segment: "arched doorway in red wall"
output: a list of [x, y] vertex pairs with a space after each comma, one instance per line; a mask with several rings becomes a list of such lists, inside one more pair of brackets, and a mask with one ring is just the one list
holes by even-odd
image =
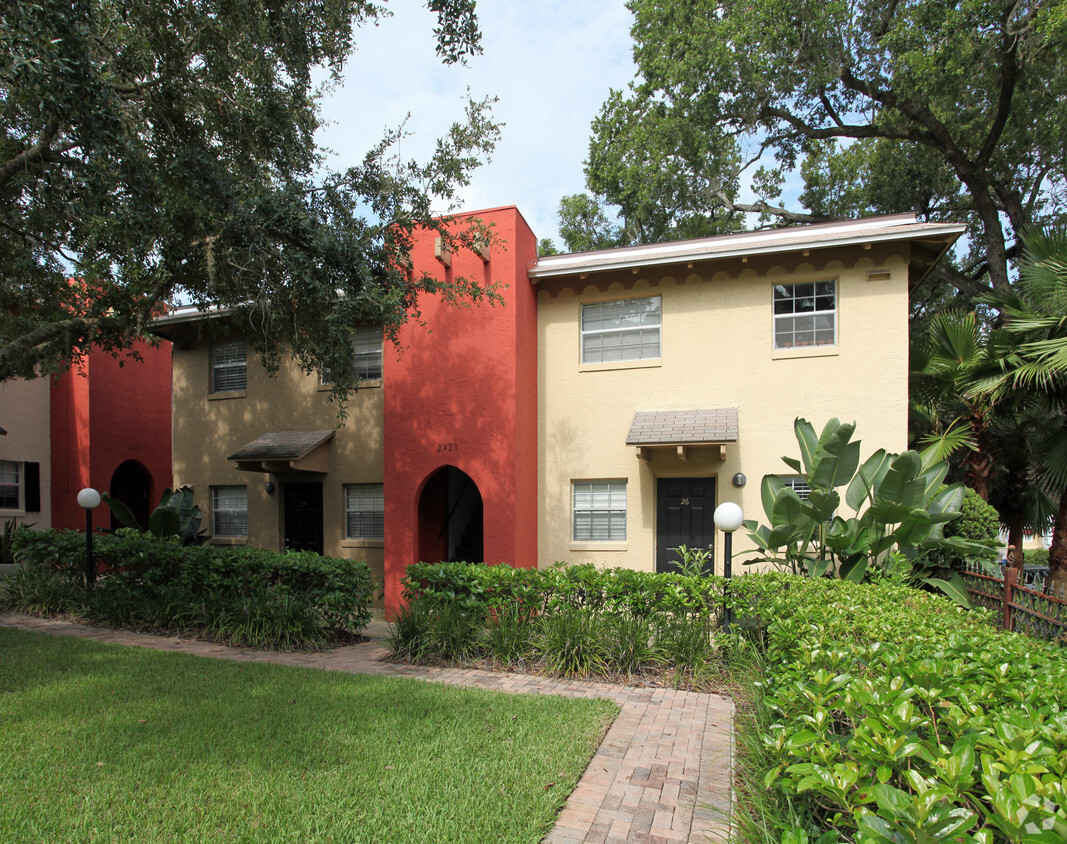
[[418, 510], [418, 561], [427, 562], [450, 561], [482, 562], [483, 558], [483, 536], [484, 526], [482, 497], [474, 480], [463, 471], [453, 466], [444, 466], [437, 470], [427, 479], [420, 496]]
[[[142, 528], [146, 530], [152, 509], [149, 496], [152, 485], [151, 473], [140, 462], [130, 459], [120, 464], [112, 475], [109, 486], [109, 493], [111, 497], [127, 505]], [[124, 526], [111, 514], [111, 528], [115, 529]]]

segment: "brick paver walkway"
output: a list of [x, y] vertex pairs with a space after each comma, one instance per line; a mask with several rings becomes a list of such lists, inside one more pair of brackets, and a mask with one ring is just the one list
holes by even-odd
[[[720, 695], [564, 680], [464, 669], [427, 668], [397, 665], [381, 661], [386, 650], [375, 640], [320, 653], [280, 653], [237, 649], [206, 642], [89, 627], [12, 613], [0, 615], [0, 624], [23, 629], [238, 661], [268, 662], [358, 673], [400, 676], [508, 692], [612, 699], [622, 708], [543, 844], [643, 842], [647, 844], [722, 841], [730, 839], [726, 817], [730, 804], [733, 706], [730, 699]], [[370, 632], [379, 632], [383, 627], [377, 623]]]

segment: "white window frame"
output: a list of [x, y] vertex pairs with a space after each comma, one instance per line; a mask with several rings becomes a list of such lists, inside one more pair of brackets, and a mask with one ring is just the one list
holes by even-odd
[[[212, 357], [211, 392], [216, 393], [245, 391], [247, 387], [247, 341], [243, 339], [232, 339], [221, 341], [217, 341], [212, 344]], [[228, 383], [231, 378], [233, 383]]]
[[572, 541], [585, 543], [594, 542], [625, 542], [627, 538], [627, 481], [623, 479], [592, 481], [572, 481]]
[[[838, 340], [838, 288], [836, 279], [822, 279], [816, 281], [776, 284], [772, 286], [773, 350], [778, 351], [805, 349], [826, 349], [836, 347]], [[788, 335], [788, 341], [780, 340]], [[798, 328], [798, 323], [805, 327]]]
[[344, 485], [345, 501], [345, 538], [351, 540], [384, 540], [384, 485], [380, 483], [362, 483]]
[[[662, 296], [647, 297], [582, 303], [579, 317], [580, 339], [580, 363], [585, 364], [605, 364], [618, 362], [659, 360], [662, 356]], [[597, 319], [602, 322], [616, 323], [608, 327], [591, 328], [586, 325]], [[610, 341], [616, 341], [617, 349], [609, 350], [605, 344]], [[654, 310], [647, 307], [646, 303], [654, 303]], [[655, 339], [653, 352], [651, 338], [654, 334]], [[636, 355], [632, 352], [636, 338]], [[617, 351], [619, 356], [614, 356], [610, 351]], [[626, 340], [632, 341], [627, 347]]]
[[13, 487], [14, 504], [5, 503], [4, 499], [0, 498], [0, 510], [21, 510], [23, 503], [23, 488], [24, 484], [23, 469], [23, 463], [15, 461], [0, 460], [0, 490], [8, 490], [5, 494], [9, 498]]
[[[247, 538], [248, 530], [248, 517], [247, 486], [230, 485], [228, 486], [211, 486], [212, 521], [213, 535], [222, 538]], [[237, 519], [237, 524], [232, 528], [226, 522], [232, 519]], [[223, 497], [232, 499], [225, 501], [220, 501], [220, 493], [224, 494]], [[222, 527], [219, 518], [220, 514], [224, 514]], [[243, 532], [239, 531], [243, 525]]]
[[811, 489], [804, 477], [799, 475], [795, 476], [779, 476], [784, 486], [793, 490], [798, 496], [802, 500], [806, 501], [810, 495]]
[[[356, 375], [362, 382], [381, 382], [383, 375], [383, 329], [379, 326], [366, 326], [355, 329], [350, 336], [350, 347], [352, 364]], [[325, 386], [332, 383], [332, 378], [328, 369], [321, 372], [321, 384]]]

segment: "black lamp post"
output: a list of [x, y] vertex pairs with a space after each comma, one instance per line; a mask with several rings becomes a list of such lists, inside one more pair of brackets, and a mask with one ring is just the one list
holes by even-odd
[[100, 505], [102, 499], [99, 492], [91, 488], [84, 488], [77, 494], [77, 504], [86, 510], [86, 560], [84, 574], [84, 583], [87, 589], [91, 589], [95, 581], [95, 568], [93, 555], [92, 520], [92, 511]]
[[741, 527], [743, 519], [743, 512], [738, 504], [731, 502], [724, 502], [715, 509], [713, 517], [716, 527], [724, 532], [724, 586], [723, 629], [725, 633], [730, 633], [730, 612], [727, 606], [727, 596], [730, 580], [732, 576], [732, 533]]

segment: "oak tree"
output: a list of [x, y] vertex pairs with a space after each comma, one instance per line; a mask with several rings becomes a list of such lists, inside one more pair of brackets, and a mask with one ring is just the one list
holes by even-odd
[[[334, 172], [316, 142], [321, 94], [339, 78], [360, 30], [388, 13], [385, 6], [368, 0], [241, 0], [18, 0], [4, 0], [0, 21], [0, 380], [60, 371], [94, 345], [119, 354], [146, 331], [165, 303], [179, 301], [205, 309], [224, 308], [258, 343], [269, 368], [290, 353], [308, 371], [328, 365], [338, 393], [345, 396], [358, 380], [339, 354], [353, 325], [382, 324], [389, 335], [414, 311], [421, 293], [436, 292], [467, 301], [488, 294], [484, 284], [459, 278], [443, 283], [409, 273], [404, 258], [414, 230], [435, 227], [457, 247], [487, 233], [449, 225], [432, 214], [433, 202], [448, 202], [492, 149], [498, 134], [486, 101], [471, 103], [424, 163], [400, 160], [393, 152], [403, 127], [388, 133], [356, 166]], [[437, 51], [444, 62], [457, 62], [481, 51], [474, 0], [427, 0], [436, 17]]]
[[[939, 263], [940, 279], [969, 298], [1009, 287], [1009, 268], [1021, 230], [1064, 219], [1067, 193], [1067, 66], [1067, 5], [1061, 0], [689, 0], [631, 0], [636, 77], [626, 92], [613, 91], [594, 122], [587, 166], [587, 185], [596, 196], [621, 208], [621, 217], [642, 241], [718, 233], [739, 214], [759, 214], [764, 222], [787, 224], [913, 210], [930, 219], [970, 222], [971, 252], [956, 264]], [[797, 208], [784, 201], [786, 179], [802, 179]]]

